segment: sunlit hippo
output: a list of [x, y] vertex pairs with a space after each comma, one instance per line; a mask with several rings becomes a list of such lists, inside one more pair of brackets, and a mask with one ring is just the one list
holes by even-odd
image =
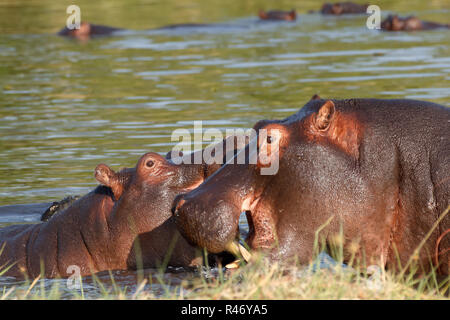
[[414, 16], [411, 16], [403, 18], [396, 15], [389, 15], [381, 24], [381, 29], [387, 31], [412, 31], [427, 30], [431, 30], [441, 28], [450, 28], [450, 24], [441, 24], [433, 22], [426, 21], [422, 21], [418, 18]]
[[274, 10], [268, 11], [260, 10], [258, 15], [260, 19], [265, 20], [278, 20], [291, 21], [295, 21], [297, 17], [296, 11], [293, 9], [290, 11], [286, 11]]
[[[184, 193], [198, 186], [208, 176], [214, 173], [222, 165], [215, 163], [210, 165], [203, 162], [199, 164], [177, 164], [155, 153], [147, 153], [140, 158], [135, 168], [125, 168], [117, 173], [102, 163], [95, 168], [95, 177], [101, 186], [72, 203], [68, 208], [50, 218], [47, 223], [16, 225], [0, 229], [0, 247], [4, 246], [0, 259], [1, 272], [5, 268], [11, 267], [4, 275], [20, 277], [35, 277], [42, 273], [47, 278], [68, 277], [73, 271], [72, 265], [78, 267], [82, 276], [106, 270], [158, 267], [165, 263], [170, 266], [190, 267], [202, 264], [202, 254], [195, 248], [190, 245], [179, 235], [171, 217], [171, 204], [177, 194]], [[224, 158], [227, 152], [236, 152], [235, 148], [229, 151], [223, 143]], [[233, 147], [244, 146], [246, 142], [238, 140]], [[183, 157], [193, 159], [194, 153]]]
[[[195, 190], [176, 197], [172, 210], [176, 223], [183, 236], [192, 244], [206, 249], [210, 252], [221, 252], [235, 239], [240, 213], [246, 212], [250, 230], [247, 242], [251, 248], [265, 251], [271, 258], [289, 262], [294, 257], [304, 265], [312, 260], [315, 239], [318, 233], [317, 243], [326, 243], [330, 248], [343, 242], [345, 263], [349, 261], [354, 253], [355, 260], [368, 266], [374, 264], [394, 269], [401, 265], [405, 267], [416, 249], [431, 231], [415, 261], [423, 271], [429, 270], [432, 259], [441, 263], [440, 271], [448, 275], [450, 236], [444, 236], [450, 227], [450, 214], [440, 217], [450, 204], [450, 109], [434, 103], [411, 100], [350, 99], [346, 100], [311, 99], [299, 112], [283, 120], [266, 120], [258, 122], [254, 128], [267, 130], [267, 137], [263, 139], [260, 132], [256, 145], [257, 161], [243, 165], [227, 163]], [[278, 162], [279, 166], [275, 174], [262, 175], [262, 169]], [[250, 143], [244, 150], [249, 162], [251, 147]]]
[[368, 4], [358, 4], [350, 2], [339, 2], [335, 3], [326, 3], [324, 4], [319, 12], [324, 15], [333, 15], [354, 14], [363, 14], [367, 12]]

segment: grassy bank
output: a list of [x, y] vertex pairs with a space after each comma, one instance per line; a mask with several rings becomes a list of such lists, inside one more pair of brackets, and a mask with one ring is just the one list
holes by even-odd
[[80, 279], [79, 288], [75, 279], [29, 279], [25, 281], [18, 281], [1, 277], [7, 269], [0, 270], [0, 299], [214, 299], [391, 299], [450, 299], [450, 276], [443, 277], [436, 274], [436, 266], [430, 261], [431, 270], [428, 274], [417, 276], [416, 259], [424, 244], [441, 221], [450, 211], [450, 206], [440, 216], [417, 248], [406, 265], [402, 266], [399, 261], [399, 272], [391, 273], [375, 266], [361, 267], [366, 265], [353, 254], [344, 265], [343, 234], [335, 238], [335, 246], [327, 247], [331, 256], [324, 254], [326, 247], [326, 241], [318, 241], [321, 228], [316, 232], [316, 240], [314, 246], [316, 259], [308, 266], [292, 263], [280, 265], [279, 262], [267, 259], [259, 253], [253, 252], [249, 264], [241, 264], [239, 268], [234, 269], [202, 267], [195, 271], [169, 269], [173, 272], [164, 272], [167, 268], [132, 271], [104, 272]]
[[46, 285], [44, 281], [36, 280], [25, 285], [18, 286], [0, 287], [0, 299], [448, 299], [449, 277], [438, 282], [433, 272], [426, 277], [416, 278], [409, 276], [401, 277], [382, 272], [370, 275], [357, 272], [353, 269], [337, 266], [333, 268], [320, 270], [312, 272], [313, 265], [307, 268], [303, 267], [282, 268], [277, 264], [262, 259], [237, 269], [223, 273], [221, 269], [204, 269], [188, 275], [184, 275], [184, 279], [177, 283], [166, 277], [160, 272], [144, 275], [142, 281], [136, 282], [132, 285], [119, 285], [110, 272], [110, 280], [93, 277], [88, 281], [84, 278], [80, 289], [67, 290], [67, 280], [53, 281], [51, 286]]

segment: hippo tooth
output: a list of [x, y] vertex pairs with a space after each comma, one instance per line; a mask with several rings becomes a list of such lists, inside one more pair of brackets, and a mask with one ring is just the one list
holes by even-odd
[[239, 259], [236, 260], [226, 265], [225, 268], [230, 269], [235, 269], [239, 268], [239, 267], [241, 260]]
[[234, 241], [227, 245], [225, 249], [231, 253], [236, 256], [242, 256], [243, 259], [247, 262], [250, 260], [251, 256], [251, 255], [248, 250], [245, 249], [241, 244], [236, 241]]

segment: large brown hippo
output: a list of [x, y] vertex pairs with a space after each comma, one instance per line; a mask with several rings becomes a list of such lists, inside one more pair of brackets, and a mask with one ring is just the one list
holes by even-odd
[[[172, 219], [170, 209], [176, 194], [184, 193], [196, 187], [208, 176], [214, 173], [222, 165], [218, 163], [178, 164], [155, 153], [147, 153], [140, 158], [135, 168], [126, 168], [117, 173], [104, 164], [99, 165], [95, 170], [95, 177], [101, 185], [43, 223], [26, 225], [15, 225], [0, 229], [0, 248], [4, 245], [3, 251], [0, 256], [0, 272], [5, 267], [12, 265], [5, 275], [20, 277], [24, 276], [35, 277], [41, 273], [41, 262], [45, 278], [70, 276], [72, 269], [67, 270], [70, 265], [78, 265], [82, 276], [106, 270], [123, 269], [136, 269], [140, 262], [142, 267], [158, 267], [164, 262], [171, 266], [194, 266], [202, 263], [202, 259], [197, 250], [180, 237]], [[221, 144], [224, 159], [228, 158], [227, 152], [235, 153], [237, 149], [245, 146], [245, 140], [230, 136]], [[196, 152], [183, 156], [185, 163], [187, 158], [193, 163]], [[197, 152], [204, 153], [208, 148]], [[215, 259], [224, 257], [211, 257]], [[229, 142], [233, 143], [230, 148]]]
[[396, 15], [389, 15], [381, 24], [381, 29], [385, 31], [412, 31], [427, 30], [431, 30], [441, 28], [450, 28], [450, 24], [441, 24], [427, 21], [423, 21], [418, 18], [414, 16], [410, 16], [403, 18]]
[[[269, 146], [264, 162], [258, 157], [256, 163], [243, 165], [227, 163], [195, 190], [176, 197], [172, 210], [176, 223], [183, 236], [192, 244], [205, 248], [210, 252], [221, 252], [235, 238], [240, 213], [245, 211], [250, 228], [247, 242], [251, 248], [267, 251], [270, 257], [286, 260], [295, 256], [301, 264], [311, 262], [316, 232], [322, 227], [319, 242], [335, 245], [341, 230], [345, 240], [345, 262], [353, 253], [367, 265], [378, 264], [393, 269], [400, 263], [405, 266], [408, 260], [435, 223], [439, 223], [424, 244], [416, 260], [424, 270], [428, 270], [439, 238], [438, 259], [442, 265], [441, 272], [449, 272], [449, 257], [450, 237], [441, 237], [450, 227], [450, 213], [438, 222], [438, 218], [450, 204], [450, 109], [434, 103], [411, 100], [352, 99], [346, 100], [312, 99], [297, 113], [283, 120], [268, 120], [257, 122], [255, 129], [267, 129], [268, 137], [257, 141], [259, 152]], [[261, 169], [279, 159], [279, 170], [274, 175], [261, 175]], [[244, 150], [249, 161], [249, 144]]]

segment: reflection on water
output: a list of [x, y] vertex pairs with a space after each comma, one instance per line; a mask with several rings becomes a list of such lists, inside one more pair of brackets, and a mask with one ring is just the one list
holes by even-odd
[[[173, 0], [167, 1], [78, 1], [83, 13], [88, 21], [137, 30], [84, 42], [70, 40], [52, 35], [66, 23], [65, 5], [48, 0], [39, 1], [39, 6], [16, 0], [2, 2], [0, 15], [0, 205], [46, 203], [58, 200], [68, 195], [84, 194], [96, 185], [92, 170], [102, 161], [116, 168], [134, 165], [141, 154], [150, 151], [165, 154], [175, 142], [170, 141], [172, 130], [179, 128], [192, 129], [194, 120], [203, 120], [203, 128], [248, 128], [262, 118], [280, 118], [290, 115], [317, 93], [323, 97], [344, 98], [356, 97], [424, 99], [449, 106], [450, 39], [448, 29], [428, 32], [390, 33], [365, 29], [365, 16], [341, 17], [325, 17], [305, 12], [318, 9], [318, 1], [288, 1], [276, 2], [280, 9], [297, 8], [299, 14], [297, 22], [259, 23], [254, 15], [260, 8], [269, 9], [265, 1], [182, 1]], [[446, 1], [380, 1], [381, 8], [405, 15], [414, 13], [427, 20], [446, 22], [450, 9]], [[0, 208], [0, 227], [13, 223], [37, 222], [42, 206]], [[169, 24], [188, 23], [219, 23], [215, 26], [143, 31]]]

